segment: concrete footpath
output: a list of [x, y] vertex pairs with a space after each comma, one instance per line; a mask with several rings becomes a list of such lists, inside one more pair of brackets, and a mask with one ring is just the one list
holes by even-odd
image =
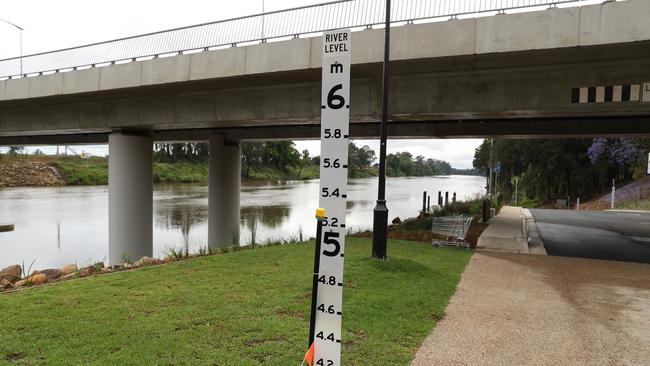
[[479, 251], [472, 257], [448, 306], [445, 315], [419, 349], [412, 366], [447, 365], [636, 365], [650, 366], [650, 265], [644, 264], [561, 257], [517, 254], [501, 252]]
[[498, 215], [491, 220], [490, 224], [484, 232], [480, 236], [477, 243], [477, 249], [517, 253], [547, 255], [547, 254], [537, 231], [533, 217], [527, 209], [523, 209], [519, 207], [503, 206]]

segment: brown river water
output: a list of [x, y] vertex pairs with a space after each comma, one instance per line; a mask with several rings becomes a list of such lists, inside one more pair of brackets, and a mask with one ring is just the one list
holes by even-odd
[[[76, 263], [81, 266], [105, 259], [108, 254], [108, 187], [104, 186], [87, 187], [21, 188], [0, 188], [0, 223], [15, 224], [15, 231], [0, 233], [0, 268], [10, 265], [24, 263], [28, 266], [33, 260], [35, 269], [58, 267], [68, 263]], [[301, 181], [243, 183], [241, 191], [241, 214], [240, 241], [243, 246], [250, 243], [252, 230], [256, 235], [256, 243], [301, 237], [306, 239], [315, 235], [314, 213], [318, 203], [319, 180]], [[155, 185], [154, 192], [154, 256], [163, 257], [169, 248], [189, 248], [191, 252], [207, 245], [207, 185], [187, 184]], [[436, 201], [438, 190], [455, 192], [459, 200], [473, 197], [484, 192], [485, 178], [476, 176], [436, 176], [432, 177], [387, 178], [387, 202], [390, 220], [398, 216], [403, 219], [417, 215], [422, 203], [422, 191], [426, 189], [432, 194], [432, 204]], [[349, 179], [347, 227], [353, 232], [372, 228], [372, 214], [377, 192], [377, 178]]]

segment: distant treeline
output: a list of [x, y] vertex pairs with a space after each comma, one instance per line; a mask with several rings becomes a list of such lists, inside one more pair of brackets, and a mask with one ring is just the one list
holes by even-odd
[[388, 154], [386, 158], [386, 163], [387, 175], [395, 177], [406, 176], [422, 176], [445, 175], [452, 174], [452, 167], [448, 162], [434, 159], [428, 159], [422, 156], [413, 157], [409, 152], [399, 152], [392, 154]]
[[480, 176], [484, 176], [485, 172], [481, 169], [472, 168], [468, 169], [460, 169], [452, 168], [450, 175], [463, 175]]
[[[519, 197], [550, 202], [558, 198], [590, 198], [609, 190], [614, 178], [619, 184], [644, 175], [647, 164], [647, 153], [650, 140], [642, 139], [615, 138], [611, 139], [597, 138], [586, 139], [494, 140], [495, 161], [501, 161], [501, 172], [498, 179], [498, 190], [504, 193], [506, 200], [510, 198], [514, 189], [515, 176], [518, 180]], [[473, 164], [475, 168], [484, 171], [487, 177], [489, 173], [490, 140], [486, 140], [476, 149]]]
[[[280, 142], [245, 142], [241, 144], [242, 178], [257, 178], [264, 175], [269, 175], [276, 171], [279, 176], [300, 179], [317, 178], [320, 156], [311, 157], [308, 150], [297, 151], [293, 142], [289, 141]], [[413, 157], [409, 152], [400, 152], [388, 155], [386, 161], [387, 175], [395, 177], [406, 176], [425, 176], [459, 174], [481, 174], [481, 170], [471, 169], [454, 169], [448, 162], [419, 156]], [[156, 144], [154, 156], [156, 162], [171, 163], [183, 161], [204, 162], [208, 160], [208, 145], [201, 143], [175, 143], [171, 144]], [[349, 146], [348, 170], [349, 176], [355, 178], [377, 176], [377, 153], [366, 145], [360, 147], [350, 141]]]

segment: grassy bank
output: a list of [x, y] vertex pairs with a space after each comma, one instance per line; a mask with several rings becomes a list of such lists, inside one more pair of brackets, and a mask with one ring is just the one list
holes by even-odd
[[[4, 315], [0, 327], [0, 362], [35, 365], [79, 364], [198, 365], [299, 365], [304, 353], [308, 329], [313, 245], [296, 244], [263, 248], [189, 260], [168, 265], [68, 282], [0, 296], [0, 312]], [[389, 242], [390, 261], [370, 260], [370, 240], [350, 237], [346, 247], [346, 285], [344, 289], [343, 365], [408, 365], [419, 346], [443, 311], [471, 254], [463, 250], [434, 248], [427, 244], [399, 241]]]
[[650, 200], [646, 199], [642, 200], [634, 200], [618, 203], [616, 204], [616, 208], [619, 209], [637, 210], [641, 210], [650, 211]]
[[[68, 185], [104, 185], [108, 183], [108, 159], [95, 157], [87, 161], [77, 158], [59, 159], [52, 161], [51, 165], [56, 167], [65, 175]], [[208, 179], [208, 163], [192, 162], [158, 163], [157, 161], [154, 165], [154, 183], [206, 183]], [[298, 169], [285, 172], [273, 169], [267, 169], [251, 170], [249, 179], [263, 180], [314, 179], [319, 178], [318, 166], [309, 166], [304, 168], [299, 173]]]
[[[94, 157], [88, 160], [83, 160], [79, 158], [59, 158], [50, 163], [59, 169], [65, 177], [68, 185], [104, 185], [108, 184], [108, 162], [106, 158], [100, 158]], [[188, 162], [180, 162], [176, 163], [154, 163], [154, 182], [159, 183], [180, 183], [207, 182], [208, 178], [208, 168], [207, 164]]]
[[[266, 168], [251, 168], [248, 174], [248, 179], [267, 180], [265, 179], [284, 180], [302, 180], [319, 179], [320, 169], [318, 164], [313, 164], [303, 167], [302, 169], [296, 168], [292, 168], [287, 172], [280, 171], [276, 169]], [[373, 167], [367, 170], [361, 170], [357, 169], [349, 172], [350, 174], [349, 178], [364, 178], [378, 176], [378, 169]]]
[[[76, 157], [51, 159], [48, 163], [58, 168], [66, 178], [67, 185], [106, 185], [108, 181], [108, 162], [106, 158], [94, 157], [85, 161]], [[154, 183], [206, 183], [208, 179], [208, 163], [194, 162], [156, 163], [154, 165]], [[270, 168], [250, 168], [247, 179], [258, 180], [298, 180], [319, 179], [319, 165], [308, 165], [301, 169], [293, 168], [286, 172]], [[376, 175], [373, 169], [367, 172], [359, 171], [356, 177], [367, 177]]]

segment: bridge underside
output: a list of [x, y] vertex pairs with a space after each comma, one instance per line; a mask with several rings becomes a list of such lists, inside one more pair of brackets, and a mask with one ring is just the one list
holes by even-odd
[[[490, 136], [509, 138], [620, 136], [650, 135], [650, 102], [643, 102], [643, 90], [637, 90], [636, 100], [605, 100], [605, 88], [643, 88], [645, 82], [650, 82], [650, 41], [602, 46], [580, 47], [393, 62], [392, 68], [389, 135], [393, 138], [461, 138]], [[0, 102], [0, 144], [32, 145], [39, 144], [106, 143], [111, 131], [140, 131], [150, 135], [156, 141], [207, 141], [212, 133], [223, 134], [228, 141], [318, 138], [320, 118], [320, 68], [295, 71], [198, 81]], [[377, 137], [381, 97], [381, 64], [353, 65], [351, 104], [351, 136], [355, 138]]]
[[[417, 121], [390, 122], [388, 129], [389, 138], [408, 139], [468, 138], [482, 138], [493, 137], [514, 139], [547, 138], [633, 137], [650, 137], [650, 116], [640, 116], [604, 117], [547, 118], [527, 118], [487, 120]], [[165, 142], [208, 141], [213, 135], [221, 135], [228, 141], [254, 141], [316, 139], [320, 137], [320, 125], [280, 125], [260, 127], [218, 128], [149, 131], [145, 129], [116, 129], [112, 131], [68, 134], [0, 137], [0, 145], [52, 145], [75, 144], [108, 144], [110, 134], [117, 132], [129, 132], [152, 137], [154, 142]], [[364, 139], [379, 138], [379, 122], [353, 123], [350, 128], [350, 136], [355, 139]]]

